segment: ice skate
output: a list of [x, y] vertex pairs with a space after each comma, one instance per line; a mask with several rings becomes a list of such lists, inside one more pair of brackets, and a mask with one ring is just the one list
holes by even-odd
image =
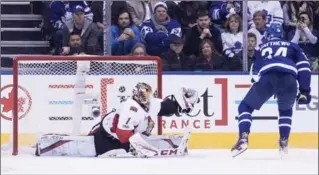
[[288, 154], [288, 139], [284, 138], [281, 138], [279, 141], [279, 150], [281, 154]]
[[232, 156], [233, 157], [235, 157], [239, 155], [245, 151], [247, 150], [248, 146], [248, 133], [244, 133], [246, 132], [242, 133], [237, 142], [233, 147], [231, 150]]

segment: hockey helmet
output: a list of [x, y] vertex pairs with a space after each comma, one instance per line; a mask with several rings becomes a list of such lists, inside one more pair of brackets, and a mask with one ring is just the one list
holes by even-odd
[[133, 90], [133, 99], [135, 99], [138, 103], [148, 106], [150, 102], [150, 100], [152, 93], [152, 88], [149, 84], [140, 82], [140, 83], [137, 84]]
[[278, 38], [282, 39], [284, 37], [284, 33], [282, 25], [277, 23], [272, 23], [266, 30], [266, 31], [265, 35], [267, 39]]

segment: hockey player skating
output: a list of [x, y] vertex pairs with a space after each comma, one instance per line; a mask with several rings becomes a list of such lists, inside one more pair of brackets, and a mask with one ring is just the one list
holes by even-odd
[[104, 117], [101, 122], [94, 126], [88, 136], [70, 136], [55, 134], [47, 134], [42, 136], [38, 139], [36, 151], [36, 156], [78, 156], [83, 157], [106, 156], [132, 156], [141, 157], [168, 156], [185, 155], [187, 152], [187, 144], [189, 135], [189, 131], [185, 132], [184, 135], [166, 136], [150, 136], [155, 123], [150, 116], [164, 116], [179, 113], [189, 113], [193, 108], [195, 104], [199, 102], [198, 95], [195, 90], [182, 88], [180, 93], [169, 96], [164, 100], [152, 97], [152, 90], [151, 86], [145, 83], [138, 83], [133, 91], [133, 96], [122, 104], [121, 108], [115, 115]]
[[[279, 118], [278, 122], [279, 126], [279, 150], [283, 153], [287, 153], [288, 141], [290, 133], [292, 121], [292, 116], [293, 112], [292, 108], [297, 97], [297, 104], [309, 104], [311, 100], [310, 91], [310, 79], [311, 74], [309, 61], [298, 45], [294, 43], [282, 40], [283, 36], [283, 29], [281, 24], [272, 23], [266, 31], [266, 35], [268, 42], [260, 45], [261, 57], [257, 59], [255, 65], [258, 65], [259, 69], [259, 79], [253, 85], [238, 107], [238, 112], [239, 138], [237, 142], [231, 150], [234, 157], [246, 151], [248, 146], [248, 138], [252, 121], [252, 114], [254, 110], [259, 110], [264, 103], [271, 97], [274, 95], [277, 99], [279, 114]], [[299, 85], [299, 93], [297, 94], [298, 85], [297, 84], [297, 80]]]

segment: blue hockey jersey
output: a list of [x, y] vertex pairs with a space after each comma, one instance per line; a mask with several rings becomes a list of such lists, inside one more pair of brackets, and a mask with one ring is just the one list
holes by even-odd
[[258, 75], [262, 76], [268, 72], [272, 71], [281, 72], [285, 72], [293, 74], [297, 79], [299, 83], [299, 89], [306, 91], [310, 90], [310, 80], [311, 72], [310, 65], [309, 61], [304, 53], [301, 49], [297, 44], [279, 39], [275, 39], [261, 45], [260, 46], [260, 50], [261, 54], [259, 58], [256, 59], [257, 65], [261, 66], [260, 67]]
[[83, 7], [85, 12], [85, 15], [90, 18], [93, 19], [93, 14], [85, 1], [62, 1], [53, 1], [50, 5], [51, 12], [51, 16], [50, 23], [57, 29], [61, 29], [63, 24], [64, 19], [70, 18], [72, 17], [70, 9], [72, 9], [72, 7], [79, 5]]
[[229, 11], [227, 9], [227, 3], [231, 3], [236, 10], [236, 13], [240, 15], [242, 10], [242, 2], [240, 1], [212, 1], [210, 6], [209, 9], [209, 14], [212, 20], [215, 24], [223, 25], [226, 21], [227, 20], [227, 16], [229, 13]]
[[172, 34], [177, 36], [182, 37], [181, 25], [176, 20], [172, 19], [170, 19], [170, 21], [165, 25], [160, 25], [156, 26], [152, 20], [148, 20], [144, 22], [143, 23], [141, 27], [141, 35], [146, 45], [146, 49], [148, 54], [154, 56], [159, 56], [163, 53], [168, 51], [169, 49], [170, 42]]

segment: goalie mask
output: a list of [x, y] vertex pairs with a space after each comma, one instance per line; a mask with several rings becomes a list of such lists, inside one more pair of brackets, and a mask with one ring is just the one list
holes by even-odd
[[139, 103], [143, 105], [148, 108], [149, 108], [150, 100], [152, 93], [152, 88], [149, 84], [145, 83], [138, 83], [133, 90], [133, 99], [137, 101]]

